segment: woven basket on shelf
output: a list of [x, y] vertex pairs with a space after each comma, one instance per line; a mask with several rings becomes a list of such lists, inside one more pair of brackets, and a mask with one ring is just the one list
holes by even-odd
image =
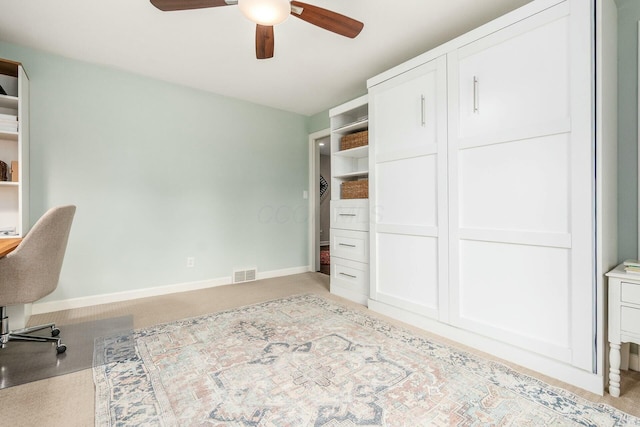
[[368, 179], [362, 179], [364, 180], [350, 181], [346, 181], [341, 184], [341, 199], [359, 199], [368, 198]]
[[367, 145], [368, 143], [368, 130], [358, 132], [343, 136], [340, 141], [340, 151]]

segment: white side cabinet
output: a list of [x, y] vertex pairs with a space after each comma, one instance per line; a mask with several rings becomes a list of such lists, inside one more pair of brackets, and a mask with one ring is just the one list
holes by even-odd
[[610, 348], [609, 365], [609, 393], [615, 397], [620, 397], [621, 365], [621, 344], [626, 343], [633, 343], [640, 344], [640, 274], [626, 273], [623, 263], [607, 274], [608, 278], [608, 337]]
[[8, 95], [0, 95], [0, 160], [7, 165], [7, 175], [0, 178], [0, 237], [23, 237], [30, 228], [29, 217], [29, 82], [25, 71], [20, 63], [7, 60], [0, 59], [0, 85]]
[[367, 304], [369, 294], [369, 198], [342, 199], [341, 184], [357, 181], [368, 184], [369, 168], [369, 148], [368, 144], [342, 150], [341, 141], [343, 137], [368, 130], [369, 123], [368, 110], [368, 97], [366, 95], [330, 110], [332, 167], [331, 222], [330, 240], [331, 270], [330, 288], [331, 292], [361, 304]]

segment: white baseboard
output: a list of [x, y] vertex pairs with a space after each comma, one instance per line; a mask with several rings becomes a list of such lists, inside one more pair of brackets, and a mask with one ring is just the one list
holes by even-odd
[[[232, 276], [213, 279], [169, 285], [105, 294], [54, 301], [49, 301], [38, 303], [34, 303], [32, 307], [32, 315], [85, 307], [97, 305], [149, 297], [203, 289], [232, 284]], [[257, 273], [257, 280], [279, 277], [310, 272], [309, 266], [303, 266], [291, 268]]]
[[257, 272], [257, 278], [258, 280], [291, 275], [305, 273], [311, 271], [309, 266], [299, 266], [301, 267], [296, 267], [285, 269], [268, 271], [266, 272]]

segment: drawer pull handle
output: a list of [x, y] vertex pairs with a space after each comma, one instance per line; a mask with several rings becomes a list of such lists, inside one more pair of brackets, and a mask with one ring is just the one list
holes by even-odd
[[356, 246], [357, 245], [343, 243], [339, 243], [339, 247], [340, 246], [355, 248]]
[[344, 276], [355, 279], [356, 277], [357, 279], [357, 276], [348, 274], [346, 273], [340, 272], [339, 274], [343, 276]]
[[350, 213], [339, 213], [339, 216], [343, 216], [354, 217], [356, 216], [356, 214]]

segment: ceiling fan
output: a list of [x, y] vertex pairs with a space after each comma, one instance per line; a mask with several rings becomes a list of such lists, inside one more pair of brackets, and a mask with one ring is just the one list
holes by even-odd
[[172, 11], [238, 5], [244, 15], [256, 24], [256, 59], [263, 59], [272, 58], [274, 54], [274, 33], [273, 26], [282, 22], [291, 15], [327, 30], [346, 37], [355, 38], [363, 28], [363, 23], [348, 17], [329, 10], [297, 1], [281, 0], [150, 0], [155, 7], [163, 11]]

